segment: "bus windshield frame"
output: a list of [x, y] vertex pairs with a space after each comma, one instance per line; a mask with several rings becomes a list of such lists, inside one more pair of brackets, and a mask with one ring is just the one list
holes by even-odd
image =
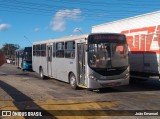
[[108, 69], [122, 67], [127, 67], [128, 65], [128, 51], [126, 39], [125, 35], [121, 34], [91, 34], [88, 38], [88, 64], [91, 69]]

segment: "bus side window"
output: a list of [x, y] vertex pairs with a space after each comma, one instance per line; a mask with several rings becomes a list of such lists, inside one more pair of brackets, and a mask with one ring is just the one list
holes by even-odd
[[36, 56], [36, 45], [33, 45], [33, 56]]
[[56, 55], [56, 45], [57, 44], [53, 43], [53, 57], [57, 56]]
[[41, 47], [41, 56], [44, 57], [46, 56], [46, 44], [42, 44]]
[[60, 58], [64, 58], [64, 42], [58, 42], [60, 43], [56, 43], [56, 57]]
[[75, 41], [68, 41], [70, 42], [65, 42], [65, 57], [68, 58], [75, 58]]
[[36, 45], [36, 56], [40, 56], [40, 45]]

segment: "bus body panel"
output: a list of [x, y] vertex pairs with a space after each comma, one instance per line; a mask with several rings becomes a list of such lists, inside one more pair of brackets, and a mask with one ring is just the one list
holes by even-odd
[[[85, 34], [79, 37], [75, 36], [73, 36], [64, 37], [57, 39], [51, 39], [44, 41], [37, 42], [33, 43], [33, 47], [35, 45], [42, 44], [46, 44], [46, 56], [44, 57], [39, 56], [35, 56], [33, 55], [32, 59], [33, 61], [33, 70], [38, 73], [39, 73], [39, 68], [42, 67], [43, 69], [43, 71], [44, 75], [50, 77], [67, 82], [69, 82], [68, 77], [70, 76], [68, 76], [70, 72], [73, 72], [76, 76], [77, 78], [76, 59], [77, 61], [76, 57], [76, 53], [74, 59], [62, 58], [52, 57], [52, 61], [49, 66], [48, 63], [48, 54], [49, 54], [47, 50], [47, 46], [52, 46], [52, 53], [50, 53], [50, 56], [52, 56], [53, 50], [53, 43], [61, 42], [68, 41], [74, 41], [74, 39], [77, 44], [77, 42], [81, 43], [85, 41], [85, 39], [88, 35]], [[49, 69], [51, 69], [51, 75], [48, 74]], [[60, 73], [61, 75], [58, 74]], [[31, 53], [33, 54], [35, 53]], [[58, 68], [59, 67], [61, 68]]]
[[[43, 72], [45, 76], [49, 75], [48, 74], [47, 70], [48, 72], [47, 67], [47, 58], [46, 57], [36, 56], [33, 55], [32, 58], [32, 63], [33, 71], [37, 72], [38, 74], [40, 72], [40, 68], [43, 68]], [[33, 51], [32, 49], [32, 54], [34, 54]]]
[[[74, 72], [72, 73], [76, 74], [76, 63], [74, 59], [57, 58], [52, 59], [54, 60], [52, 63], [52, 67], [53, 73], [52, 71], [53, 76], [52, 77], [56, 79], [61, 80], [65, 82], [69, 82], [68, 78], [69, 74], [69, 72]], [[59, 75], [60, 74], [62, 75]]]

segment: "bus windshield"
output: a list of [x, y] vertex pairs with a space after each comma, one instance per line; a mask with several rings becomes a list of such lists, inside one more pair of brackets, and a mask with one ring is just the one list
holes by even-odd
[[88, 63], [91, 68], [105, 69], [108, 68], [114, 68], [128, 66], [128, 53], [126, 40], [124, 35], [116, 34], [100, 34], [96, 35], [89, 36], [88, 43], [88, 51], [89, 49], [88, 56]]
[[26, 47], [23, 52], [23, 60], [26, 60], [31, 61], [32, 59], [32, 48], [30, 47]]

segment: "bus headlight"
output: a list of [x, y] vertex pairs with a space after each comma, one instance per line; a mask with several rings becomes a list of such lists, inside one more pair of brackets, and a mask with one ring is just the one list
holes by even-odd
[[96, 78], [93, 74], [89, 74], [89, 79], [96, 80]]

